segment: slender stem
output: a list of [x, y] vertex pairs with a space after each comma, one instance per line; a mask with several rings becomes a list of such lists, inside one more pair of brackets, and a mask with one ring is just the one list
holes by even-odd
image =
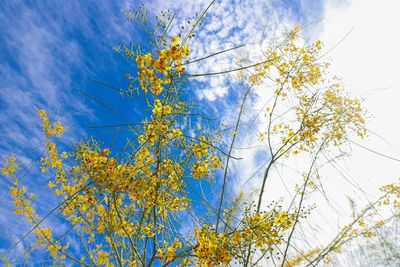
[[243, 114], [245, 103], [248, 95], [253, 85], [254, 84], [251, 84], [246, 91], [243, 97], [243, 99], [240, 108], [234, 131], [227, 158], [224, 170], [223, 183], [221, 192], [219, 205], [218, 210], [216, 227], [215, 231], [217, 232], [221, 215], [222, 204], [223, 202], [225, 190], [227, 179], [228, 169], [232, 151], [234, 146], [234, 143], [236, 139], [239, 126], [242, 114]]
[[211, 54], [194, 60], [190, 61], [188, 61], [182, 64], [182, 65], [186, 65], [201, 61], [214, 56], [230, 51], [238, 49], [242, 47], [244, 47], [244, 45], [240, 45], [235, 47], [230, 48], [214, 53]]
[[284, 266], [291, 239], [295, 230], [296, 226], [298, 223], [300, 213], [305, 194], [306, 188], [311, 176], [311, 173], [313, 169], [315, 163], [318, 157], [318, 155], [324, 146], [325, 142], [324, 141], [321, 145], [314, 158], [309, 169], [306, 180], [305, 180], [301, 194], [299, 203], [298, 208], [296, 213], [296, 217], [294, 221], [293, 226], [289, 235], [284, 253], [282, 262], [281, 267], [283, 267]]

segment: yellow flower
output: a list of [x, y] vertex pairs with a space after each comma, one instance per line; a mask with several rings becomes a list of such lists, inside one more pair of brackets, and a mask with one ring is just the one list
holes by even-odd
[[172, 130], [171, 128], [171, 133], [173, 137], [178, 137], [182, 135], [182, 131], [181, 130], [177, 128], [173, 128]]
[[63, 133], [64, 129], [64, 128], [61, 124], [60, 122], [56, 122], [54, 125], [54, 131], [55, 131], [57, 135], [61, 135]]
[[181, 39], [177, 36], [173, 36], [171, 39], [171, 44], [172, 46], [176, 46], [180, 40]]
[[189, 47], [186, 45], [184, 45], [181, 49], [183, 56], [187, 57], [189, 54]]
[[104, 265], [104, 264], [108, 264], [109, 258], [110, 256], [108, 252], [100, 251], [98, 251], [97, 254], [97, 264]]
[[15, 197], [16, 196], [17, 196], [19, 192], [17, 188], [15, 187], [10, 187], [10, 192], [11, 196]]
[[319, 40], [318, 39], [315, 43], [315, 48], [316, 46], [317, 50], [321, 50], [322, 46], [322, 42]]
[[55, 181], [49, 181], [47, 185], [49, 188], [52, 188], [56, 186], [57, 185], [53, 182]]
[[0, 168], [2, 175], [9, 176], [7, 175], [13, 174], [18, 167], [18, 165], [16, 162], [16, 158], [15, 156], [11, 156], [3, 160], [4, 167]]

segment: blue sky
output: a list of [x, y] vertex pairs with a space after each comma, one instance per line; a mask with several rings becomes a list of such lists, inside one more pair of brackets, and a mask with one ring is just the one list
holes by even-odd
[[[12, 143], [2, 143], [2, 149], [15, 149], [17, 142], [25, 149], [27, 144], [38, 144], [37, 135], [31, 133], [32, 129], [37, 129], [34, 116], [35, 106], [45, 108], [54, 114], [58, 114], [77, 138], [85, 135], [81, 128], [90, 121], [100, 118], [101, 110], [94, 110], [92, 104], [79, 94], [78, 89], [96, 91], [91, 80], [102, 78], [106, 80], [113, 79], [118, 85], [120, 77], [116, 73], [126, 71], [128, 65], [121, 59], [118, 65], [118, 57], [113, 55], [110, 48], [119, 39], [125, 40], [123, 34], [118, 28], [111, 27], [119, 15], [117, 6], [100, 5], [88, 2], [83, 6], [77, 2], [64, 5], [60, 2], [50, 2], [46, 4], [42, 3], [24, 3], [7, 5], [2, 7], [1, 20], [1, 48], [3, 52], [1, 56], [2, 94], [1, 108], [6, 115], [1, 119], [6, 120], [2, 123], [1, 134], [9, 140], [18, 132], [22, 134]], [[127, 34], [130, 29], [121, 16], [118, 24], [124, 24]]]
[[[136, 1], [58, 1], [6, 1], [0, 8], [0, 129], [0, 155], [15, 154], [26, 167], [40, 155], [41, 150], [36, 149], [44, 143], [36, 113], [37, 108], [44, 108], [56, 119], [61, 120], [66, 127], [66, 132], [62, 140], [66, 146], [94, 134], [106, 143], [110, 141], [110, 134], [103, 129], [92, 129], [88, 126], [124, 123], [121, 119], [97, 103], [84, 96], [79, 90], [83, 90], [107, 103], [133, 124], [143, 117], [143, 102], [137, 99], [122, 98], [114, 91], [92, 81], [99, 80], [125, 89], [127, 82], [122, 75], [135, 69], [132, 64], [113, 52], [112, 47], [121, 43], [145, 44], [143, 33], [126, 20], [122, 14], [130, 8], [135, 9], [140, 4]], [[366, 11], [377, 9], [373, 4], [358, 6], [360, 1], [329, 1], [297, 0], [287, 1], [232, 0], [216, 2], [197, 31], [198, 38], [189, 43], [193, 51], [192, 59], [245, 43], [250, 51], [258, 47], [271, 34], [273, 29], [300, 23], [304, 26], [305, 32], [313, 38], [320, 35], [327, 39], [327, 47], [333, 47], [353, 25], [362, 30], [362, 15], [358, 20], [352, 20], [349, 14], [364, 14], [356, 10]], [[234, 107], [242, 88], [228, 76], [217, 76], [207, 80], [201, 78], [191, 80], [188, 86], [188, 94], [199, 106], [199, 110], [207, 112], [222, 120], [232, 121], [236, 115]], [[14, 228], [17, 217], [12, 214], [5, 180], [0, 178], [0, 230], [0, 236], [0, 252], [20, 237], [22, 225]], [[170, 33], [178, 32], [179, 24], [204, 8], [208, 1], [147, 1], [150, 16], [168, 8], [176, 11], [178, 15]], [[234, 67], [234, 53], [229, 53], [189, 67], [191, 73], [213, 72]], [[45, 190], [46, 177], [31, 175], [21, 178], [33, 191]], [[345, 58], [350, 54], [349, 50], [337, 49], [337, 54], [331, 55], [334, 61], [337, 57], [339, 64], [333, 67], [340, 72], [346, 64]], [[243, 165], [255, 166], [264, 160], [259, 151], [244, 152], [248, 159]], [[359, 77], [348, 75], [350, 71], [341, 74], [354, 86], [366, 86], [358, 82]], [[52, 207], [45, 198], [37, 206], [44, 212]], [[252, 141], [243, 136], [241, 144], [250, 146]], [[240, 185], [250, 175], [243, 170], [243, 178], [236, 183]], [[258, 107], [256, 98], [261, 95], [254, 95], [251, 103]], [[358, 36], [356, 31], [355, 36], [367, 38], [361, 30]], [[336, 18], [344, 18], [342, 24], [336, 22]], [[372, 105], [378, 113], [380, 106]], [[233, 195], [238, 188], [230, 188]], [[343, 30], [333, 38], [338, 29]], [[351, 40], [349, 47], [358, 40]], [[388, 85], [397, 85], [395, 80]], [[234, 168], [241, 170], [240, 164]], [[369, 10], [362, 10], [366, 5]]]
[[[140, 115], [140, 107], [126, 99], [121, 100], [119, 95], [103, 86], [93, 83], [93, 80], [100, 80], [118, 86], [126, 86], [122, 75], [132, 69], [132, 65], [121, 57], [113, 53], [112, 46], [135, 39], [141, 43], [140, 34], [126, 20], [123, 15], [124, 7], [109, 1], [84, 1], [71, 1], [67, 3], [60, 1], [51, 1], [23, 2], [9, 1], [1, 7], [0, 16], [0, 63], [0, 99], [1, 118], [0, 135], [4, 141], [0, 146], [0, 152], [2, 156], [13, 153], [22, 161], [22, 167], [28, 167], [40, 156], [43, 138], [36, 112], [38, 108], [45, 108], [53, 118], [61, 120], [66, 127], [65, 137], [62, 141], [67, 146], [92, 134], [100, 134], [99, 130], [91, 132], [88, 126], [115, 123], [121, 123], [120, 119], [79, 92], [80, 89], [104, 100], [130, 120], [135, 121]], [[1, 210], [0, 222], [2, 233], [0, 248], [5, 249], [18, 239], [26, 229], [20, 219], [11, 213], [11, 203], [6, 187], [7, 183], [5, 179], [1, 179]], [[32, 168], [29, 175], [22, 175], [21, 179], [34, 192], [50, 192], [45, 188], [48, 178], [38, 174], [37, 168]], [[55, 202], [42, 197], [37, 204], [38, 212], [47, 212]], [[108, 136], [100, 138], [107, 143]]]

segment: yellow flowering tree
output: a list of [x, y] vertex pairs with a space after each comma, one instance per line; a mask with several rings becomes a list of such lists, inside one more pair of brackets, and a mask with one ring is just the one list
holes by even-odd
[[[22, 215], [31, 227], [12, 248], [32, 234], [37, 237], [31, 246], [45, 249], [56, 265], [73, 264], [89, 266], [226, 266], [231, 264], [253, 266], [263, 261], [274, 260], [275, 253], [281, 255], [274, 263], [284, 266], [313, 265], [328, 258], [330, 253], [339, 252], [341, 246], [358, 235], [373, 236], [373, 228], [384, 224], [383, 220], [375, 220], [372, 210], [390, 201], [398, 208], [399, 189], [398, 185], [390, 185], [382, 189], [384, 193], [381, 198], [353, 216], [354, 220], [347, 225], [327, 247], [316, 247], [309, 251], [291, 251], [291, 238], [301, 220], [311, 212], [311, 208], [304, 208], [303, 201], [314, 178], [317, 159], [321, 152], [342, 145], [350, 134], [365, 136], [365, 113], [359, 100], [346, 95], [339, 80], [326, 82], [324, 74], [328, 66], [318, 61], [322, 42], [300, 45], [298, 38], [300, 30], [297, 26], [279, 44], [265, 49], [264, 58], [258, 63], [228, 71], [241, 72], [241, 79], [246, 86], [229, 147], [223, 147], [219, 141], [220, 136], [206, 127], [188, 132], [185, 126], [191, 123], [193, 105], [185, 94], [185, 82], [192, 76], [186, 72], [190, 50], [186, 41], [194, 37], [193, 32], [206, 10], [192, 24], [188, 32], [179, 36], [167, 37], [172, 18], [165, 12], [154, 29], [149, 29], [153, 49], [146, 51], [122, 45], [116, 50], [136, 65], [137, 71], [127, 75], [129, 82], [126, 90], [121, 93], [127, 96], [140, 96], [146, 99], [149, 115], [137, 125], [127, 123], [131, 136], [121, 151], [103, 147], [93, 138], [77, 144], [68, 151], [59, 151], [57, 138], [64, 132], [62, 124], [51, 120], [44, 109], [37, 110], [44, 134], [46, 154], [42, 156], [40, 163], [42, 172], [52, 174], [48, 184], [60, 201], [49, 213], [41, 216], [35, 212], [33, 203], [35, 196], [18, 180], [16, 157], [9, 157], [3, 161], [2, 174], [12, 183], [10, 190], [16, 213]], [[270, 157], [254, 203], [246, 205], [240, 196], [232, 201], [226, 197], [226, 188], [232, 159], [232, 151], [247, 98], [254, 87], [267, 84], [272, 94], [272, 104], [265, 109], [265, 116], [268, 120], [266, 128], [259, 133], [260, 141], [267, 141]], [[305, 152], [313, 157], [302, 185], [297, 188], [294, 204], [286, 210], [276, 202], [264, 207], [266, 183], [272, 167], [283, 157], [293, 157]], [[63, 236], [55, 236], [52, 228], [43, 224], [49, 215], [56, 212], [63, 217], [69, 229]], [[210, 203], [196, 188], [204, 181], [214, 186], [216, 179], [222, 183], [217, 203]], [[72, 233], [82, 244], [82, 251], [78, 254], [72, 250], [66, 237]], [[143, 11], [135, 14], [129, 13], [127, 17], [145, 27], [149, 25]], [[193, 227], [185, 232], [177, 227], [187, 217], [191, 220]], [[4, 257], [5, 264], [10, 262]]]

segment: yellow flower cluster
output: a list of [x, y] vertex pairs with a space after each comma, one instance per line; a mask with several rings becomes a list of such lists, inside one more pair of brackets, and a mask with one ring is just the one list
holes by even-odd
[[171, 83], [171, 80], [175, 74], [179, 75], [183, 73], [185, 70], [182, 65], [182, 60], [189, 55], [189, 49], [187, 45], [179, 46], [179, 37], [173, 36], [169, 47], [165, 49], [157, 50], [157, 57], [153, 58], [151, 53], [136, 56], [136, 64], [138, 68], [138, 80], [140, 84], [140, 88], [146, 92], [150, 90], [151, 94], [158, 95], [164, 90], [164, 86]]
[[317, 40], [314, 44], [306, 46], [300, 46], [295, 43], [300, 30], [300, 29], [297, 25], [289, 35], [285, 43], [278, 47], [273, 49], [267, 49], [265, 58], [262, 64], [257, 65], [255, 68], [255, 72], [248, 76], [248, 80], [251, 84], [258, 85], [266, 78], [275, 80], [278, 87], [275, 92], [277, 94], [283, 97], [287, 95], [285, 88], [289, 88], [296, 92], [302, 92], [306, 86], [318, 84], [322, 79], [322, 74], [321, 65], [317, 62], [318, 54], [322, 47], [321, 41]]
[[299, 253], [299, 255], [291, 257], [285, 262], [283, 266], [286, 267], [292, 267], [297, 266], [306, 261], [309, 262], [314, 256], [318, 254], [321, 250], [320, 248], [315, 248], [305, 252]]
[[[41, 158], [41, 168], [42, 172], [46, 172], [48, 168], [56, 169], [56, 182], [65, 182], [66, 180], [65, 172], [63, 166], [63, 159], [67, 158], [68, 156], [66, 152], [62, 152], [60, 156], [59, 154], [56, 145], [51, 139], [56, 135], [61, 135], [64, 128], [60, 122], [52, 123], [49, 120], [47, 114], [45, 110], [39, 110], [39, 116], [42, 121], [42, 128], [45, 134], [46, 140], [45, 146], [48, 152], [47, 155]], [[50, 186], [54, 183], [50, 180]]]
[[[35, 224], [39, 221], [40, 217], [36, 214], [32, 206], [31, 200], [36, 196], [32, 193], [27, 196], [27, 191], [26, 186], [20, 187], [18, 181], [16, 177], [14, 177], [14, 184], [10, 188], [10, 194], [13, 198], [13, 202], [15, 207], [15, 213], [20, 214], [24, 216], [26, 221], [30, 223]], [[67, 242], [65, 246], [60, 245], [58, 241], [54, 240], [52, 236], [52, 232], [51, 228], [38, 225], [34, 232], [37, 238], [33, 246], [40, 246], [47, 249], [50, 255], [56, 262], [60, 262], [66, 259], [64, 252], [68, 248], [69, 244]]]
[[[175, 121], [163, 115], [169, 115], [173, 111], [159, 100], [155, 100], [153, 108], [153, 117], [150, 122], [143, 122], [144, 131], [139, 138], [140, 145], [130, 160], [125, 161], [112, 156], [109, 149], [100, 149], [94, 144], [84, 143], [76, 147], [73, 159], [76, 163], [71, 166], [69, 172], [64, 172], [63, 179], [55, 179], [50, 181], [48, 185], [55, 190], [56, 195], [61, 196], [67, 201], [62, 207], [62, 214], [74, 225], [80, 225], [82, 232], [89, 236], [88, 243], [94, 243], [96, 234], [106, 235], [104, 241], [110, 245], [122, 245], [118, 240], [137, 238], [144, 241], [157, 236], [164, 230], [164, 222], [173, 212], [185, 210], [190, 202], [186, 195], [183, 177], [184, 170], [181, 162], [175, 161], [173, 157], [160, 158], [160, 149], [166, 150], [171, 142], [177, 142], [183, 146], [186, 139], [182, 137], [182, 131], [178, 128], [168, 128]], [[210, 153], [208, 141], [202, 136], [199, 143], [186, 145], [180, 150], [196, 161], [206, 159], [211, 162], [211, 166], [218, 167], [221, 163], [217, 156]], [[45, 144], [49, 154], [42, 160], [42, 164], [50, 168], [63, 169], [62, 156], [58, 154], [55, 143], [49, 141]], [[157, 250], [159, 259], [167, 262], [173, 260], [182, 245], [176, 240], [169, 244], [165, 243], [162, 248]], [[110, 265], [107, 259], [108, 251], [90, 250], [91, 259], [99, 264]], [[159, 218], [155, 221], [139, 218], [147, 218], [155, 215]], [[138, 254], [133, 253], [130, 262], [134, 262]]]
[[382, 201], [381, 199], [380, 205], [387, 205], [391, 204], [395, 209], [400, 209], [400, 187], [399, 183], [393, 183], [386, 185], [381, 188], [381, 191], [386, 193], [387, 197], [385, 197]]
[[[309, 151], [322, 144], [339, 146], [346, 140], [349, 134], [355, 133], [361, 137], [366, 136], [365, 121], [365, 112], [362, 108], [360, 100], [346, 96], [343, 92], [342, 85], [338, 82], [326, 82], [322, 75], [328, 64], [318, 63], [322, 43], [318, 40], [310, 45], [300, 46], [295, 43], [300, 30], [296, 26], [292, 33], [290, 33], [286, 43], [274, 50], [268, 50], [265, 64], [257, 67], [255, 72], [250, 78], [252, 83], [259, 78], [259, 83], [264, 79], [275, 80], [275, 103], [273, 109], [268, 108], [266, 114], [271, 121], [268, 131], [258, 133], [262, 142], [266, 136], [271, 144], [280, 144], [280, 152], [297, 154], [303, 151]], [[295, 107], [287, 111], [275, 110], [278, 102], [287, 105]], [[318, 93], [308, 90], [312, 86], [319, 86]], [[272, 142], [273, 138], [277, 138], [278, 142]]]
[[222, 165], [222, 163], [219, 158], [215, 155], [209, 153], [209, 145], [207, 141], [206, 137], [202, 136], [199, 139], [199, 143], [196, 143], [191, 146], [191, 151], [197, 160], [193, 165], [191, 175], [192, 173], [193, 178], [198, 179], [205, 176]]
[[263, 251], [270, 250], [272, 251], [276, 245], [281, 244], [283, 233], [292, 226], [295, 215], [284, 211], [279, 211], [273, 210], [269, 212], [258, 212], [251, 214], [246, 214], [238, 227], [232, 232], [217, 233], [213, 228], [205, 223], [201, 229], [195, 228], [194, 234], [197, 241], [194, 251], [195, 255], [198, 260], [197, 266], [215, 266], [226, 265], [234, 258], [244, 263], [244, 259], [238, 259], [238, 255], [241, 255], [250, 245], [254, 245], [259, 249]]
[[111, 266], [107, 264], [110, 262], [109, 261], [110, 255], [108, 252], [102, 251], [98, 251], [97, 254], [97, 264], [100, 265], [104, 265]]
[[9, 176], [13, 174], [18, 167], [18, 165], [16, 162], [16, 158], [15, 156], [11, 156], [3, 160], [3, 167], [0, 168], [2, 175]]
[[[28, 194], [26, 186], [20, 186], [17, 176], [16, 177], [15, 172], [18, 167], [15, 156], [11, 156], [3, 161], [4, 167], [0, 168], [3, 175], [8, 176], [12, 178], [12, 186], [9, 187], [11, 197], [13, 198], [13, 204], [15, 208], [14, 213], [19, 215], [23, 215], [28, 223], [35, 224], [41, 219], [35, 212], [32, 206], [31, 200], [36, 196], [32, 193]], [[32, 247], [40, 246], [48, 249], [50, 255], [56, 262], [60, 262], [65, 260], [65, 256], [62, 252], [68, 247], [68, 243], [63, 247], [56, 241], [52, 237], [51, 228], [47, 227], [42, 227], [41, 225], [37, 225], [36, 229], [33, 231], [37, 238]]]
[[321, 100], [319, 101], [312, 97], [307, 97], [303, 96], [300, 102], [301, 104], [301, 108], [297, 108], [296, 111], [298, 120], [302, 121], [302, 125], [299, 132], [300, 140], [310, 147], [319, 139], [323, 139], [327, 143], [332, 143], [336, 146], [341, 145], [346, 138], [349, 132], [354, 132], [361, 137], [364, 137], [366, 133], [364, 117], [365, 113], [361, 106], [359, 99], [352, 99], [345, 96], [342, 93], [341, 87], [337, 85], [332, 87], [325, 91]]
[[197, 243], [194, 250], [194, 253], [198, 260], [196, 266], [201, 266], [208, 267], [215, 266], [224, 265], [228, 264], [231, 260], [233, 251], [228, 243], [228, 239], [227, 234], [221, 233], [217, 234], [214, 229], [207, 225], [203, 225], [202, 229], [194, 228], [194, 234], [197, 240]]
[[164, 107], [159, 99], [156, 99], [154, 102], [154, 109], [152, 111], [154, 115], [159, 116], [168, 115], [172, 113], [172, 107], [169, 105], [165, 105]]
[[180, 242], [178, 238], [175, 238], [171, 245], [166, 241], [164, 241], [163, 247], [159, 248], [157, 252], [159, 258], [166, 262], [171, 262], [177, 255], [178, 250], [182, 247], [182, 243]]
[[38, 112], [40, 117], [42, 121], [42, 127], [46, 137], [51, 137], [55, 135], [60, 135], [63, 133], [64, 129], [60, 122], [50, 123], [46, 111], [42, 109], [41, 108]]

